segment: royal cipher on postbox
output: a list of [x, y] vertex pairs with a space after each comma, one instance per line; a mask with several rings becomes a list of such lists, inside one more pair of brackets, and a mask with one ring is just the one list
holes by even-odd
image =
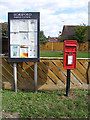
[[64, 69], [76, 69], [76, 64], [77, 50], [77, 41], [75, 40], [65, 40], [64, 43]]

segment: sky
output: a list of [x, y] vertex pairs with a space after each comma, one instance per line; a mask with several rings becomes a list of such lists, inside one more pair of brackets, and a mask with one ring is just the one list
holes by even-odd
[[47, 38], [49, 36], [54, 37], [58, 37], [60, 30], [62, 33], [63, 26], [66, 25], [82, 25], [83, 23], [87, 25], [88, 25], [88, 8], [88, 4], [90, 0], [0, 0], [0, 22], [7, 22], [8, 20], [8, 12], [40, 12], [40, 30], [43, 30]]

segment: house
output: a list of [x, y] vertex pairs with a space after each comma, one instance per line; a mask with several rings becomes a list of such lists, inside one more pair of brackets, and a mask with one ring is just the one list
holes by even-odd
[[71, 39], [75, 31], [74, 32], [74, 28], [77, 26], [71, 25], [64, 25], [61, 36], [60, 35], [61, 40], [66, 39]]
[[50, 42], [57, 42], [58, 41], [56, 37], [51, 37], [49, 35], [47, 41]]
[[[60, 41], [64, 41], [62, 40], [66, 39], [69, 40], [67, 39], [72, 39], [73, 34], [75, 33], [74, 28], [77, 26], [73, 25], [64, 25], [62, 32], [62, 33], [59, 38], [60, 38]], [[88, 36], [87, 40], [90, 41], [90, 31], [89, 33], [90, 30], [88, 28]], [[84, 26], [83, 25], [83, 27], [84, 27]]]

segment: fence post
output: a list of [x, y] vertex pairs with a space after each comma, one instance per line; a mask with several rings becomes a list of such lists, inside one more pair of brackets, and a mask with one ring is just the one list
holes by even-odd
[[51, 50], [53, 53], [53, 42], [51, 42]]

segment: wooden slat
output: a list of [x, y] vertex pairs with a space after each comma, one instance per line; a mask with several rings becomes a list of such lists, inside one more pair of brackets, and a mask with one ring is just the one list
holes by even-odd
[[81, 83], [84, 83], [82, 82], [86, 83], [86, 79], [79, 73], [77, 69], [74, 69], [73, 72], [74, 75], [78, 78]]
[[11, 74], [7, 73], [9, 72], [7, 71], [3, 68], [2, 69], [2, 74], [4, 75], [11, 80], [13, 79], [13, 75], [12, 77]]
[[7, 77], [4, 77], [0, 72], [0, 80], [3, 82], [10, 82], [5, 78]]
[[[34, 80], [31, 79], [19, 66], [18, 64], [17, 68], [18, 66], [18, 72], [23, 76], [22, 80], [23, 81], [19, 83], [18, 86], [19, 89], [29, 89], [33, 90], [34, 88]], [[18, 79], [20, 79], [20, 76], [18, 74]], [[20, 65], [21, 65], [21, 64], [20, 63]]]
[[[51, 60], [62, 70], [65, 75], [61, 74], [63, 75], [61, 76], [64, 77], [65, 81], [66, 84], [66, 80], [68, 78], [64, 76], [66, 75], [67, 77], [67, 72], [66, 68], [65, 70], [62, 63], [58, 60]], [[72, 74], [71, 73], [71, 77], [70, 81], [72, 81], [75, 85], [80, 84]], [[71, 82], [71, 84], [72, 84], [72, 83]]]
[[40, 60], [53, 60], [64, 59], [62, 57], [40, 57]]
[[47, 84], [49, 84], [47, 83], [54, 84], [48, 76], [47, 72], [48, 72], [48, 70], [46, 66], [42, 64], [44, 63], [40, 62], [39, 65], [41, 69], [45, 72], [46, 75], [47, 73], [47, 78], [46, 76], [47, 80], [47, 82], [46, 80]]
[[[31, 82], [29, 83], [34, 84], [34, 80], [30, 79], [32, 78], [26, 74], [24, 70], [22, 70], [21, 66], [22, 68], [22, 63], [18, 63], [20, 64], [17, 66], [18, 68], [18, 72], [28, 81], [26, 82]], [[20, 65], [21, 67], [18, 66]]]
[[[23, 69], [25, 69], [25, 70], [34, 79], [34, 70], [33, 69], [34, 69], [34, 67], [33, 64], [31, 65], [31, 64], [28, 64], [28, 63], [26, 64], [26, 63], [23, 63], [24, 68]], [[37, 75], [37, 80], [38, 82], [36, 83], [43, 84], [44, 82], [41, 80], [41, 78], [39, 77], [39, 75]], [[30, 67], [32, 67], [30, 68]], [[32, 68], [32, 70], [31, 69]], [[30, 65], [30, 66], [29, 66]], [[27, 69], [26, 69], [27, 68]], [[32, 71], [33, 70], [33, 71]]]
[[18, 63], [17, 67], [20, 74], [25, 78], [29, 79], [31, 77], [29, 76], [28, 76], [23, 68], [23, 63]]
[[87, 83], [90, 83], [90, 65], [87, 72], [87, 78], [89, 82]]
[[2, 77], [2, 82], [9, 82], [3, 75]]
[[[24, 70], [34, 79], [34, 73], [30, 68], [24, 61], [23, 64], [22, 68], [23, 67]], [[27, 67], [24, 67], [23, 66], [25, 66]]]
[[2, 60], [2, 64], [13, 76], [13, 70], [7, 62], [3, 59]]
[[[55, 60], [59, 60], [59, 59], [63, 61], [63, 57], [40, 57], [40, 60], [50, 60], [48, 59]], [[85, 60], [90, 61], [90, 58], [77, 58], [77, 60]]]
[[[76, 70], [78, 69], [75, 69], [72, 71], [75, 76], [79, 79], [79, 82], [80, 80], [82, 84], [83, 82], [86, 83], [87, 82], [85, 78], [79, 73], [80, 72]], [[78, 65], [75, 66], [78, 68]], [[61, 60], [62, 62], [64, 61], [62, 60]]]
[[[4, 64], [7, 63], [10, 71], [11, 68], [10, 74], [12, 70], [12, 75], [13, 73], [13, 63], [8, 62], [8, 61], [5, 57], [3, 62]], [[16, 78], [19, 80], [17, 81], [22, 82], [23, 80], [23, 79], [17, 72], [17, 76], [20, 76]], [[6, 66], [6, 65], [5, 64], [5, 66]]]
[[[50, 77], [57, 85], [60, 80], [56, 76], [50, 69], [48, 69], [48, 67], [46, 66], [46, 69], [48, 69], [47, 74], [48, 74], [48, 76], [50, 76]], [[45, 61], [43, 60], [43, 62], [45, 62], [43, 63], [43, 66], [45, 66], [45, 64], [49, 66], [49, 63], [48, 60], [46, 60]], [[63, 85], [63, 83], [61, 83]], [[46, 63], [44, 64], [44, 63]]]
[[[56, 79], [57, 79], [55, 75], [49, 70], [45, 64], [41, 62], [41, 66], [46, 74], [51, 78], [49, 82], [54, 81], [53, 84], [55, 82], [57, 85], [59, 83], [56, 83], [57, 82]], [[52, 80], [51, 81], [51, 79], [52, 79]]]
[[[6, 82], [8, 78], [8, 83], [9, 81], [12, 85], [13, 83], [13, 78], [3, 67], [2, 69], [2, 73], [7, 79], [6, 78]], [[3, 78], [2, 76], [2, 80], [3, 82]], [[5, 80], [5, 79], [4, 78], [4, 80]]]
[[[55, 65], [49, 60], [48, 59], [46, 63], [45, 61], [47, 60], [43, 61], [47, 64], [46, 65], [48, 65], [51, 70], [55, 73], [56, 77], [58, 76], [58, 77], [57, 81], [58, 79], [57, 84], [61, 84], [61, 86], [64, 82], [65, 84], [65, 79], [61, 80], [63, 81], [60, 80], [61, 76], [60, 77], [61, 73]], [[49, 66], [47, 63], [49, 62]]]
[[38, 62], [38, 72], [39, 76], [43, 79], [46, 84], [44, 84], [37, 89], [39, 89], [48, 88], [50, 91], [53, 85], [56, 86], [54, 84], [45, 73], [41, 70], [42, 68], [41, 69], [41, 64], [42, 63]]
[[[84, 75], [85, 78], [86, 76], [86, 70], [77, 60], [77, 65], [76, 65], [78, 70]], [[86, 80], [85, 79], [85, 81], [86, 81]]]
[[[29, 66], [32, 67], [34, 69], [34, 63], [33, 62], [25, 62], [25, 65], [24, 62], [24, 61], [22, 66], [25, 71], [27, 69], [29, 68]], [[27, 64], [29, 64], [27, 65]], [[28, 66], [28, 65], [30, 65]]]
[[80, 60], [79, 61], [84, 69], [86, 70], [84, 74], [84, 75], [86, 78], [87, 79], [86, 81], [89, 85], [90, 79], [89, 70], [90, 64], [89, 66], [89, 61], [84, 60], [86, 59], [83, 60], [84, 59]]
[[[38, 67], [38, 73], [42, 79], [44, 79], [45, 82], [47, 82], [47, 80], [50, 80], [47, 78], [47, 75], [41, 70], [42, 68], [41, 68], [41, 63], [39, 61], [38, 66], [40, 66]], [[39, 67], [40, 67], [40, 68]], [[41, 69], [40, 68], [41, 68]]]
[[[23, 64], [21, 64], [22, 68], [25, 69], [21, 71], [24, 72], [24, 70], [34, 79], [34, 73], [31, 69], [30, 67], [33, 67], [31, 65], [34, 65], [32, 64], [28, 64], [27, 62], [27, 64], [23, 62]], [[38, 74], [37, 79], [37, 86], [39, 89], [40, 85], [44, 84], [44, 83], [40, 77], [39, 76]], [[31, 81], [29, 76], [25, 73], [24, 76], [26, 79], [30, 80], [30, 83], [29, 84], [31, 85], [32, 82], [34, 86], [34, 80], [33, 80]], [[26, 84], [28, 83], [23, 82]], [[33, 69], [34, 68], [32, 68], [32, 69]], [[22, 85], [23, 85], [23, 84], [22, 83]], [[29, 88], [29, 85], [28, 86]], [[31, 88], [32, 87], [30, 87], [30, 88]], [[29, 66], [29, 65], [30, 65], [30, 66]]]
[[[34, 63], [29, 64], [31, 63], [27, 63], [29, 67], [30, 71], [27, 71], [30, 75], [32, 74], [33, 76], [31, 77], [34, 77]], [[42, 84], [46, 82], [42, 81], [41, 77], [38, 73], [37, 75], [37, 78], [38, 84]], [[37, 71], [38, 72], [38, 68]], [[31, 73], [31, 74], [30, 74], [30, 73]]]
[[[74, 73], [73, 73], [73, 70], [71, 70], [71, 73], [70, 76], [71, 76], [70, 80], [74, 83], [74, 85], [81, 85], [81, 83], [77, 79], [76, 77], [73, 75]], [[73, 73], [73, 74], [72, 73]]]
[[54, 84], [46, 74], [42, 71], [42, 67], [41, 62], [38, 62], [38, 71], [39, 69], [38, 73], [40, 77], [44, 80], [46, 84], [44, 84], [37, 89], [44, 89], [48, 88], [48, 90], [52, 90], [51, 89], [53, 85], [55, 89], [56, 84], [55, 86]]
[[87, 69], [88, 65], [88, 62], [84, 59], [81, 60], [80, 58], [79, 60], [83, 66]]
[[[62, 73], [63, 71], [62, 72], [58, 68], [60, 68], [61, 69], [60, 66], [58, 66], [59, 65], [59, 63], [61, 61], [55, 60], [55, 61], [50, 62], [50, 67], [52, 69], [52, 71], [54, 71], [57, 76], [60, 77], [63, 82], [66, 83], [66, 78], [65, 75]], [[52, 63], [52, 62], [54, 62]], [[55, 63], [53, 64], [53, 63]], [[55, 66], [55, 65], [57, 65]], [[57, 68], [57, 67], [59, 67]], [[54, 65], [55, 64], [55, 65]], [[57, 67], [56, 66], [57, 66]]]
[[38, 67], [37, 75], [39, 76], [38, 81], [39, 84], [42, 84], [46, 83], [47, 78], [46, 76], [46, 79], [44, 78], [42, 74], [43, 74], [39, 68]]
[[90, 59], [88, 62], [86, 74], [87, 78], [87, 84], [89, 84], [90, 82]]
[[[59, 60], [52, 60], [52, 62], [54, 62], [54, 64], [58, 67], [57, 69], [59, 68], [61, 71], [57, 71], [59, 75], [60, 74], [60, 78], [61, 78], [61, 80], [63, 80], [64, 83], [66, 83], [66, 70], [63, 67], [62, 63]], [[61, 71], [63, 71], [61, 72]], [[64, 72], [62, 73], [62, 72]], [[65, 73], [63, 74], [63, 73]], [[64, 75], [65, 74], [65, 75]]]
[[[8, 77], [3, 74], [2, 69], [0, 69], [0, 80], [2, 80], [2, 82], [9, 82], [10, 80], [8, 80]], [[1, 66], [0, 66], [1, 67]], [[6, 72], [5, 72], [6, 73]], [[7, 74], [6, 74], [7, 75]]]

